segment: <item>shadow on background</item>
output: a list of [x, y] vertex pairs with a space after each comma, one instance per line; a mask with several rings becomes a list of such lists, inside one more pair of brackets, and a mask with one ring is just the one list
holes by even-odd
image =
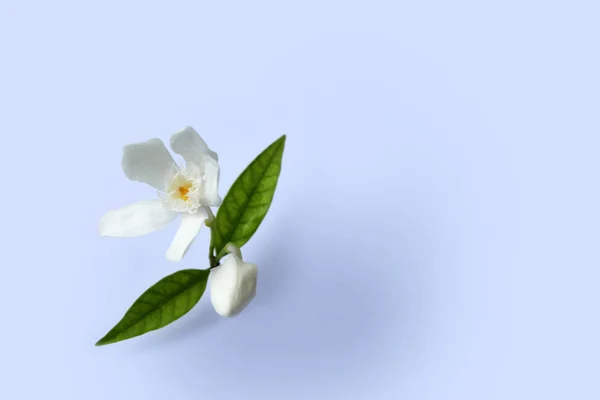
[[[259, 243], [251, 259], [259, 264], [259, 284], [257, 296], [244, 313], [234, 319], [225, 319], [216, 315], [207, 298], [194, 310], [171, 328], [138, 345], [139, 352], [166, 346], [173, 352], [173, 364], [185, 371], [176, 375], [187, 384], [196, 385], [199, 377], [213, 385], [230, 385], [233, 379], [240, 388], [259, 387], [283, 388], [301, 384], [307, 390], [324, 382], [338, 381], [346, 385], [358, 385], [381, 375], [380, 365], [390, 365], [391, 361], [399, 368], [415, 356], [418, 346], [416, 342], [420, 328], [418, 315], [420, 311], [419, 288], [411, 245], [399, 236], [396, 248], [384, 252], [378, 247], [380, 242], [373, 232], [359, 232], [349, 229], [332, 231], [338, 224], [324, 221], [322, 229], [308, 229], [288, 218], [280, 218], [265, 243]], [[303, 219], [307, 217], [296, 213], [294, 218]], [[178, 343], [185, 342], [185, 349], [178, 348]], [[382, 224], [386, 221], [369, 221]]]
[[[345, 181], [318, 180], [312, 183], [311, 191], [336, 194], [327, 198], [308, 195], [300, 196], [304, 204], [296, 204], [299, 199], [280, 206], [286, 215], [271, 214], [259, 234], [243, 252], [245, 259], [259, 265], [257, 296], [243, 313], [232, 319], [221, 318], [214, 312], [206, 294], [198, 306], [180, 320], [136, 343], [134, 352], [141, 354], [158, 350], [169, 350], [170, 366], [164, 366], [181, 384], [195, 386], [202, 382], [224, 389], [228, 395], [249, 390], [256, 394], [257, 390], [296, 387], [300, 392], [324, 384], [363, 387], [366, 381], [375, 382], [389, 374], [402, 374], [402, 368], [412, 368], [423, 347], [423, 316], [426, 312], [425, 288], [422, 272], [429, 248], [429, 236], [422, 234], [430, 228], [423, 218], [425, 211], [419, 201], [408, 204], [409, 184], [403, 183], [403, 205], [398, 198], [399, 189], [388, 182], [399, 182], [394, 172], [389, 176], [371, 176], [373, 186], [380, 187], [377, 206], [384, 210], [393, 210], [393, 214], [357, 210], [357, 203], [346, 201], [356, 196], [352, 185]], [[332, 167], [325, 160], [316, 160], [305, 173], [309, 176]], [[359, 179], [360, 170], [349, 169], [344, 176], [352, 175]], [[358, 168], [351, 164], [335, 168]]]

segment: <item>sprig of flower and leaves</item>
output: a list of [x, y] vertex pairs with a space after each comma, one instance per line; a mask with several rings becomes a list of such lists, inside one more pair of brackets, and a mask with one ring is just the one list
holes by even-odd
[[[130, 339], [161, 328], [182, 317], [196, 305], [209, 285], [211, 303], [218, 314], [225, 317], [237, 316], [256, 296], [258, 266], [243, 260], [241, 249], [255, 233], [269, 210], [280, 174], [286, 135], [281, 136], [254, 159], [235, 181], [223, 200], [218, 193], [220, 169], [217, 153], [211, 150], [197, 132], [189, 126], [171, 136], [170, 148], [185, 159], [185, 167], [178, 166], [162, 141], [156, 138], [124, 146], [122, 164], [125, 175], [131, 180], [145, 183], [158, 190], [157, 199], [143, 200], [106, 213], [100, 221], [99, 231], [102, 236], [121, 237], [141, 236], [164, 228], [180, 216], [180, 225], [166, 253], [166, 258], [177, 263], [183, 258], [203, 225], [209, 226], [211, 234], [208, 256], [208, 269], [183, 269], [164, 277], [149, 288], [134, 302], [121, 319], [96, 345], [104, 345]], [[218, 207], [218, 213], [214, 215], [211, 207]]]

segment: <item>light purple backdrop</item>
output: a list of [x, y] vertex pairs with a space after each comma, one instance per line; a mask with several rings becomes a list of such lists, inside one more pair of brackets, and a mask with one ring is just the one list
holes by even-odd
[[[598, 1], [228, 1], [21, 1], [0, 4], [0, 118], [3, 182], [0, 397], [4, 399], [401, 399], [599, 399], [598, 303], [599, 108]], [[121, 146], [153, 137], [165, 139], [185, 125], [193, 125], [221, 156], [221, 194], [254, 156], [283, 133], [288, 134], [283, 170], [273, 206], [262, 227], [244, 249], [245, 258], [260, 265], [258, 296], [244, 313], [233, 320], [218, 319], [205, 297], [189, 315], [157, 333], [98, 349], [93, 344], [112, 327], [140, 293], [163, 276], [181, 268], [206, 268], [208, 233], [205, 229], [181, 264], [170, 263], [163, 257], [177, 226], [139, 239], [110, 239], [97, 236], [97, 222], [106, 210], [155, 196], [151, 188], [127, 181], [120, 168]]]

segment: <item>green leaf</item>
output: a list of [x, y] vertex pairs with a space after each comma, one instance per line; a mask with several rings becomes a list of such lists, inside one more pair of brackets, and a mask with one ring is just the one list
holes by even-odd
[[284, 134], [264, 150], [261, 154], [257, 156], [235, 181], [220, 206], [212, 230], [212, 245], [217, 253], [217, 261], [228, 252], [225, 248], [228, 243], [232, 243], [241, 248], [253, 235], [256, 231], [267, 213], [273, 198], [281, 168], [282, 159], [286, 137]]
[[144, 292], [133, 304], [118, 323], [102, 338], [97, 342], [96, 346], [109, 344], [132, 338], [165, 326], [176, 320], [188, 312], [201, 298], [205, 290], [210, 270], [187, 269], [178, 271], [162, 279]]

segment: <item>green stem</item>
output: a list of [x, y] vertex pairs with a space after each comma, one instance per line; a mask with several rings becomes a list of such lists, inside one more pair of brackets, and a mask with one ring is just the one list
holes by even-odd
[[203, 207], [207, 215], [208, 219], [211, 223], [215, 220], [215, 216], [210, 207], [206, 206]]
[[211, 234], [209, 249], [209, 253], [208, 256], [211, 269], [219, 265], [219, 264], [214, 254], [214, 226], [215, 216], [212, 211], [210, 207], [203, 207], [206, 213], [208, 218], [205, 220], [205, 224], [210, 228]]

